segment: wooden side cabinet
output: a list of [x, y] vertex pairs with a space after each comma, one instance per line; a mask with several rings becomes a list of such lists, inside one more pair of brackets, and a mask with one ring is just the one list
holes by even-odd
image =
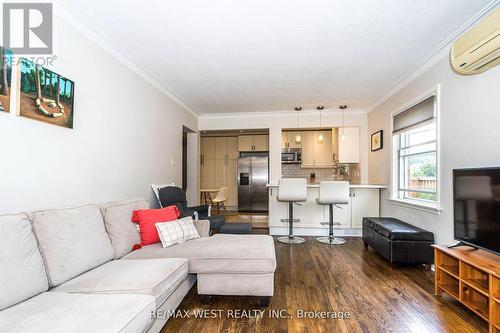
[[489, 323], [489, 333], [500, 333], [500, 256], [488, 252], [483, 250], [475, 250], [469, 247], [459, 247], [450, 249], [445, 246], [433, 245], [435, 253], [435, 294], [438, 295], [444, 292], [450, 295], [483, 319]]

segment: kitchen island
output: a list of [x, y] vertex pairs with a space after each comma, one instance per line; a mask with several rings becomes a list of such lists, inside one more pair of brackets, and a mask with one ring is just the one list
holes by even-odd
[[[388, 187], [383, 185], [365, 184], [350, 184], [350, 191], [349, 204], [334, 206], [334, 221], [341, 223], [335, 227], [335, 234], [339, 236], [361, 236], [362, 222], [362, 218], [366, 216], [380, 216], [380, 191]], [[326, 236], [328, 233], [328, 225], [322, 225], [321, 222], [327, 222], [329, 219], [328, 206], [317, 204], [316, 199], [319, 194], [319, 183], [308, 184], [308, 188], [307, 201], [300, 203], [301, 206], [294, 204], [294, 217], [302, 220], [294, 224], [294, 231], [295, 235], [309, 236]], [[288, 204], [284, 202], [277, 202], [278, 184], [267, 184], [269, 191], [269, 229], [271, 235], [288, 235], [288, 223], [282, 222], [281, 219], [288, 218]]]

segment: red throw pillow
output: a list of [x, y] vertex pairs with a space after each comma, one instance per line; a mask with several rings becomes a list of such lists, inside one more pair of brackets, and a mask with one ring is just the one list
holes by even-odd
[[173, 205], [160, 209], [134, 210], [132, 216], [132, 222], [139, 223], [139, 228], [141, 240], [141, 245], [148, 245], [161, 242], [158, 233], [154, 223], [163, 222], [177, 220], [180, 216], [180, 212], [177, 206]]

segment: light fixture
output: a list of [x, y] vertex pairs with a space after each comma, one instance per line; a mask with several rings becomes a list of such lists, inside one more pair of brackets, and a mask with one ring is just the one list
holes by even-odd
[[[322, 124], [322, 111], [324, 108], [324, 106], [316, 106], [317, 110], [319, 110], [320, 114], [320, 124], [319, 126], [321, 130]], [[322, 133], [320, 131], [320, 134], [318, 136], [318, 142], [322, 142], [324, 141], [324, 137]]]
[[342, 141], [346, 140], [346, 137], [344, 129], [345, 129], [345, 110], [347, 107], [347, 105], [340, 105], [339, 107], [342, 111], [342, 131], [340, 137], [340, 138]]
[[[297, 112], [297, 128], [299, 128], [299, 118], [300, 112], [302, 109], [302, 107], [298, 106], [294, 108]], [[296, 135], [295, 139], [295, 143], [299, 144], [300, 142], [301, 144], [301, 136], [300, 132]]]

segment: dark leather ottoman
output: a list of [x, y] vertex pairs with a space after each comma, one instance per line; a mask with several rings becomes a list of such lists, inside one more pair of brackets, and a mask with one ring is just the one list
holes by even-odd
[[398, 264], [432, 264], [434, 260], [434, 253], [431, 244], [434, 244], [434, 237], [433, 233], [394, 218], [384, 217], [363, 217], [363, 224], [362, 237], [365, 247], [371, 247], [394, 266]]
[[225, 223], [225, 217], [223, 216], [212, 216], [208, 217], [200, 217], [200, 219], [205, 219], [210, 221], [210, 229], [211, 231], [215, 230], [219, 230]]
[[252, 224], [250, 223], [245, 223], [235, 222], [233, 223], [225, 223], [218, 231], [222, 234], [251, 234], [252, 230]]

